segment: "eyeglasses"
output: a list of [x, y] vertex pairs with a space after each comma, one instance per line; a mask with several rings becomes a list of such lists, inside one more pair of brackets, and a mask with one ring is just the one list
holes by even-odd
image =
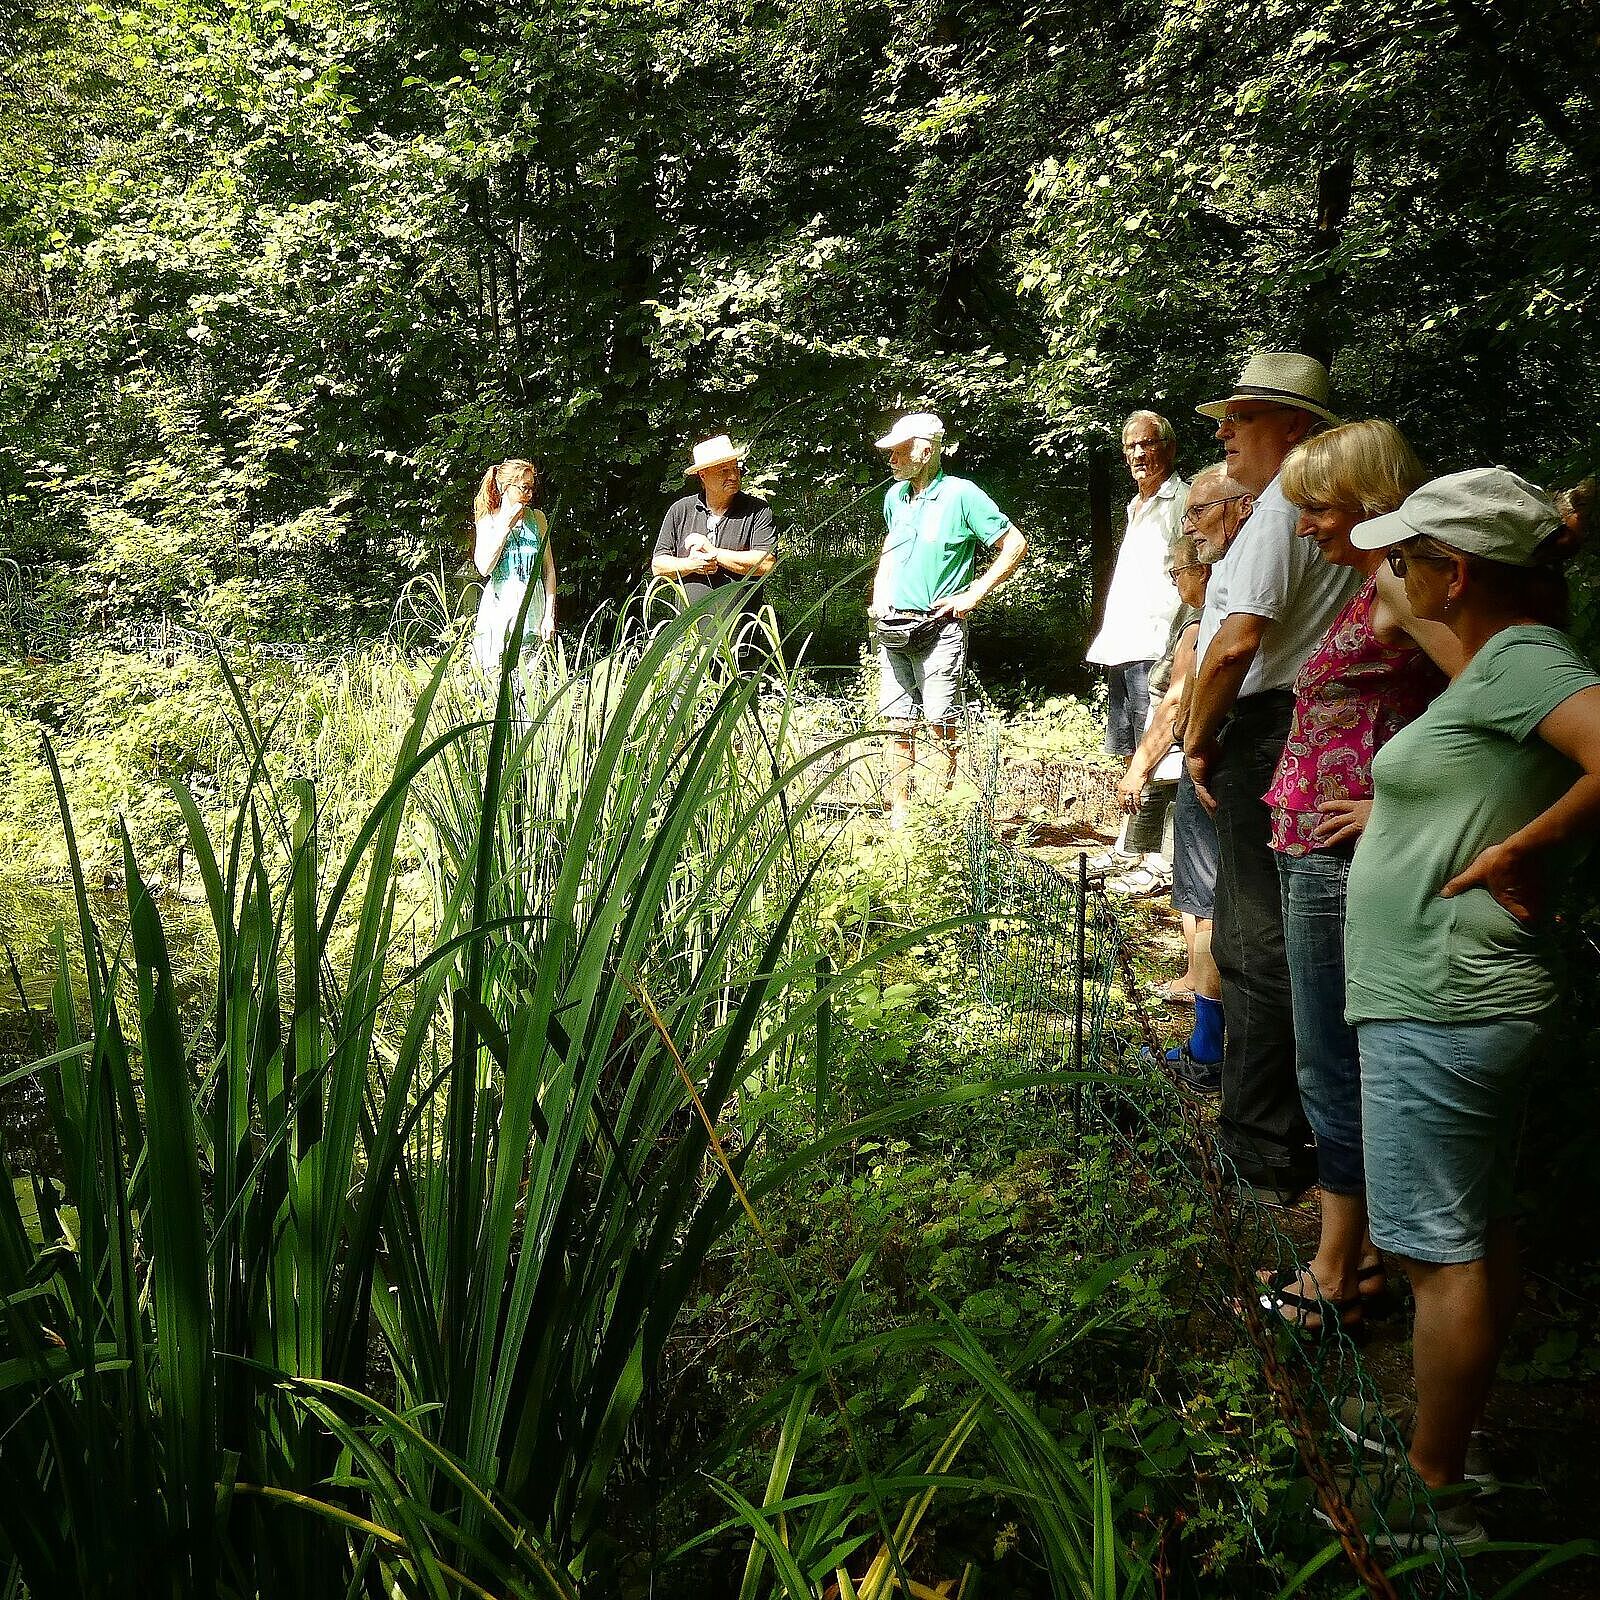
[[1182, 520], [1185, 523], [1198, 520], [1199, 513], [1216, 506], [1247, 498], [1247, 495], [1240, 494], [1216, 498], [1203, 502], [1191, 502], [1185, 510]]
[[1226, 410], [1220, 420], [1226, 424], [1235, 426], [1250, 423], [1270, 414], [1288, 411], [1294, 408], [1282, 405], [1266, 405], [1247, 412]]
[[1209, 570], [1207, 563], [1197, 563], [1184, 564], [1167, 569], [1167, 575], [1174, 581], [1184, 573]]
[[1413, 551], [1408, 554], [1401, 546], [1394, 546], [1387, 550], [1386, 559], [1395, 576], [1402, 578], [1406, 576], [1408, 562], [1414, 561], [1432, 565], [1446, 565], [1453, 564], [1453, 557], [1431, 555], [1421, 552]]

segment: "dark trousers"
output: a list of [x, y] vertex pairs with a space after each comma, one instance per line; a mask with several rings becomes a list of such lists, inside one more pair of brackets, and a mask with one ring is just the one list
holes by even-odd
[[1277, 865], [1270, 844], [1270, 811], [1262, 798], [1270, 784], [1290, 726], [1294, 699], [1288, 691], [1270, 691], [1240, 699], [1225, 725], [1213, 778], [1219, 852], [1212, 952], [1220, 971], [1227, 1036], [1222, 1069], [1221, 1145], [1245, 1177], [1267, 1176], [1290, 1169], [1303, 1174], [1310, 1165], [1310, 1134], [1297, 1089], [1293, 1014]]

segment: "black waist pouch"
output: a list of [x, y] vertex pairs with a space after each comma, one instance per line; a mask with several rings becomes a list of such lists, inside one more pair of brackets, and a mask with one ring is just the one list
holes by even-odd
[[876, 631], [879, 642], [889, 649], [916, 652], [928, 651], [936, 643], [943, 628], [949, 619], [922, 611], [906, 611], [894, 610], [876, 620]]

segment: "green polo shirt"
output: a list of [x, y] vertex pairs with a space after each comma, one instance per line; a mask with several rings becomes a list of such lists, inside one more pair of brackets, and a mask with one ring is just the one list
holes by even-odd
[[930, 610], [935, 602], [963, 589], [972, 579], [979, 546], [992, 547], [1001, 540], [1010, 522], [987, 494], [971, 482], [941, 473], [913, 500], [908, 482], [895, 483], [886, 494], [883, 510], [888, 531], [885, 552], [890, 562], [888, 603], [898, 610]]

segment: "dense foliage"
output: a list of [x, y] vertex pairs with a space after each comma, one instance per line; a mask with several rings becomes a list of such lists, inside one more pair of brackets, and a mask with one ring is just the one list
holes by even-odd
[[547, 466], [566, 584], [587, 604], [635, 577], [691, 437], [726, 425], [756, 439], [755, 468], [796, 540], [792, 593], [863, 558], [873, 537], [871, 430], [890, 408], [926, 400], [948, 413], [981, 475], [1047, 556], [1018, 589], [1070, 631], [1082, 606], [1090, 534], [1102, 561], [1121, 491], [1113, 429], [1131, 404], [1155, 402], [1179, 417], [1190, 462], [1210, 451], [1190, 411], [1257, 343], [1303, 344], [1333, 357], [1343, 407], [1395, 416], [1442, 467], [1489, 457], [1553, 477], [1592, 457], [1597, 434], [1594, 231], [1600, 218], [1600, 49], [1589, 8], [1540, 3], [1513, 13], [1472, 0], [1353, 6], [1123, 0], [1090, 9], [948, 0], [641, 0], [399, 7], [386, 0], [134, 0], [115, 6], [50, 1], [0, 24], [0, 471], [9, 555], [21, 563], [25, 643], [168, 613], [200, 629], [246, 635], [339, 635], [382, 624], [409, 572], [461, 564], [472, 483], [487, 460], [530, 451]]
[[[1196, 1333], [1189, 1306], [1209, 1242], [1181, 1159], [1066, 1128], [1060, 1087], [1011, 1083], [1012, 1042], [946, 917], [972, 910], [957, 816], [932, 811], [908, 838], [846, 837], [806, 808], [851, 804], [848, 739], [825, 786], [803, 689], [731, 685], [681, 637], [553, 663], [535, 729], [430, 656], [460, 633], [426, 596], [460, 597], [472, 487], [489, 461], [529, 453], [544, 465], [569, 625], [630, 589], [693, 437], [738, 432], [787, 534], [773, 596], [790, 618], [814, 603], [822, 654], [854, 660], [882, 466], [869, 444], [888, 411], [928, 403], [951, 419], [960, 455], [1034, 540], [1033, 559], [980, 630], [995, 693], [1064, 675], [1120, 518], [1116, 424], [1135, 403], [1172, 413], [1188, 468], [1212, 454], [1193, 412], [1257, 345], [1300, 345], [1332, 359], [1342, 409], [1394, 416], [1441, 468], [1494, 458], [1551, 480], [1593, 464], [1600, 438], [1596, 327], [1600, 41], [1588, 3], [1106, 0], [1091, 8], [976, 0], [462, 0], [47, 0], [0, 18], [0, 931], [24, 1000], [6, 1015], [0, 1096], [36, 1096], [27, 1139], [8, 1122], [0, 1170], [0, 1568], [21, 1592], [460, 1593], [456, 1568], [499, 1593], [763, 1595], [888, 1594], [909, 1572], [1021, 1594], [1283, 1593], [1322, 1584], [1290, 1439], [1231, 1323]], [[1517, 1378], [1587, 1381], [1593, 1250], [1568, 1201], [1589, 1168], [1590, 1085], [1567, 1072], [1538, 1108], [1540, 1317], [1514, 1353]], [[1012, 728], [1019, 749], [1082, 752], [1077, 714]]]
[[[161, 891], [147, 865], [170, 848], [148, 812], [121, 831], [121, 894], [100, 892], [69, 820], [61, 830], [76, 951], [59, 932], [50, 992], [11, 1020], [36, 1057], [0, 1081], [31, 1086], [43, 1113], [30, 1141], [8, 1100], [0, 1145], [0, 1573], [27, 1594], [439, 1594], [471, 1579], [517, 1595], [610, 1594], [671, 1553], [633, 1514], [629, 1485], [684, 1497], [690, 1539], [673, 1570], [693, 1574], [704, 1547], [769, 1550], [774, 1592], [808, 1595], [834, 1569], [869, 1566], [865, 1595], [908, 1565], [1042, 1560], [1057, 1590], [1148, 1593], [1148, 1550], [1188, 1446], [1136, 1406], [1134, 1432], [1164, 1428], [1165, 1466], [1134, 1472], [1083, 1400], [1091, 1362], [1111, 1407], [1146, 1360], [1143, 1330], [1188, 1218], [1144, 1215], [1151, 1239], [1105, 1268], [1086, 1234], [1104, 1226], [1060, 1149], [1024, 1153], [1018, 1138], [1052, 1137], [1043, 1076], [1017, 1072], [976, 1015], [938, 1051], [906, 1057], [934, 1010], [967, 1011], [970, 974], [946, 912], [964, 911], [965, 852], [937, 827], [913, 849], [834, 854], [813, 807], [838, 792], [855, 739], [817, 741], [802, 698], [707, 671], [717, 646], [686, 619], [661, 637], [531, 677], [527, 719], [512, 721], [509, 679], [487, 723], [478, 682], [378, 660], [327, 717], [356, 736], [333, 748], [284, 684], [227, 685], [237, 754], [175, 789], [199, 907]], [[940, 1178], [883, 1137], [914, 1122], [916, 1145], [978, 1133], [970, 1171]], [[757, 1319], [711, 1363], [685, 1352], [729, 1313]], [[1240, 1554], [1228, 1494], [1195, 1548]], [[825, 1489], [781, 1540], [768, 1525], [802, 1481]], [[398, 709], [402, 731], [375, 759], [358, 732]], [[1247, 1478], [1282, 1487], [1282, 1441]], [[917, 1286], [895, 1216], [922, 1238]], [[286, 709], [269, 736], [250, 708], [260, 698]], [[434, 888], [423, 906], [405, 880], [418, 864]], [[67, 808], [66, 778], [52, 751], [46, 779]], [[741, 1592], [768, 1593], [752, 1555]], [[853, 1262], [840, 1285], [821, 1253]]]

